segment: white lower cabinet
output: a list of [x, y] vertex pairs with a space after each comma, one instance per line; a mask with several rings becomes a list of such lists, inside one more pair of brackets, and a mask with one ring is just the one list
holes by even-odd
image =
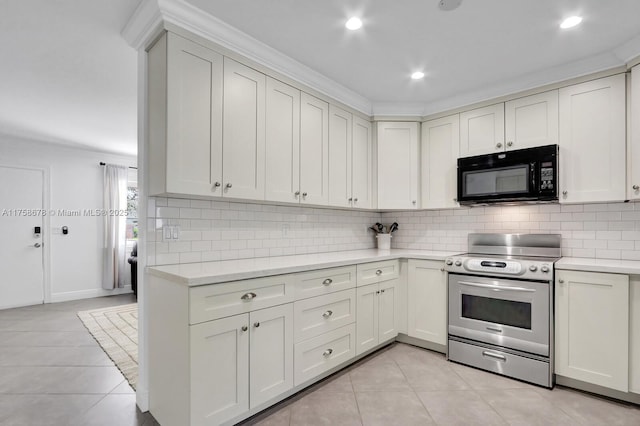
[[423, 340], [441, 345], [446, 345], [447, 339], [447, 277], [442, 261], [419, 260], [408, 260], [408, 336]]
[[555, 371], [558, 375], [625, 392], [629, 392], [629, 275], [624, 275], [560, 270], [556, 272], [555, 291], [555, 348], [556, 358]]
[[630, 326], [629, 333], [630, 338], [629, 359], [629, 391], [633, 393], [640, 394], [640, 276], [636, 275], [630, 276], [629, 319]]
[[357, 341], [356, 354], [360, 354], [375, 347], [379, 344], [394, 338], [398, 334], [397, 327], [397, 312], [395, 308], [397, 300], [397, 279], [392, 279], [375, 284], [365, 285], [356, 289], [357, 305]]
[[216, 425], [240, 415], [293, 387], [293, 304], [287, 304], [190, 326], [191, 350], [191, 425]]

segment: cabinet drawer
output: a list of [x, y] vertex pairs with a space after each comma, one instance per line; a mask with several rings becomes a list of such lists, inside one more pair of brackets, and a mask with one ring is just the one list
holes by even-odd
[[371, 284], [393, 279], [398, 278], [399, 274], [399, 260], [392, 260], [390, 261], [376, 262], [357, 265], [357, 285], [359, 286]]
[[341, 364], [347, 361], [355, 356], [355, 324], [350, 324], [295, 345], [294, 368], [294, 375], [295, 387]]
[[356, 318], [356, 288], [326, 295], [294, 302], [294, 339], [296, 343], [319, 335], [346, 325], [355, 322]]
[[356, 287], [356, 265], [353, 266], [343, 267], [318, 270], [305, 273], [300, 273], [295, 275], [295, 299], [298, 300], [310, 297], [322, 295]]
[[293, 301], [293, 275], [281, 275], [270, 277], [203, 286], [191, 288], [189, 292], [190, 312], [190, 324], [195, 324], [215, 319], [286, 303]]

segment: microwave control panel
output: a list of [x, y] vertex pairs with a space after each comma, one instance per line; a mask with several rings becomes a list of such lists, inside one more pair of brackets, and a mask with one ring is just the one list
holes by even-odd
[[553, 166], [553, 162], [550, 161], [546, 162], [540, 162], [540, 188], [541, 192], [552, 192], [556, 183], [554, 182], [555, 178], [555, 171]]

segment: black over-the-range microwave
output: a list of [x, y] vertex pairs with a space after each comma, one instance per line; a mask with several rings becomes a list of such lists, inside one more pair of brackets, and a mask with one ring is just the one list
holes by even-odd
[[543, 146], [463, 158], [458, 158], [457, 187], [457, 199], [460, 204], [465, 205], [500, 203], [541, 202], [553, 202], [558, 200], [558, 145], [553, 145]]

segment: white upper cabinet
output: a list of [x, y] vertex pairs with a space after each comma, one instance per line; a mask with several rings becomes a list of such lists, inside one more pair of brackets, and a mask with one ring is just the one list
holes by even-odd
[[460, 157], [466, 157], [502, 151], [504, 150], [504, 130], [504, 103], [501, 103], [460, 113]]
[[299, 202], [299, 193], [300, 157], [300, 91], [290, 86], [271, 78], [267, 76], [266, 89], [266, 130], [265, 199], [270, 201], [289, 202]]
[[378, 166], [377, 170], [378, 192], [378, 209], [415, 209], [419, 207], [418, 196], [419, 158], [418, 154], [419, 138], [419, 123], [413, 122], [377, 122], [377, 136]]
[[327, 205], [329, 196], [328, 186], [328, 150], [329, 104], [306, 93], [301, 92], [300, 132], [300, 202], [306, 204]]
[[506, 150], [521, 149], [558, 143], [558, 90], [553, 90], [505, 102], [505, 128]]
[[329, 147], [328, 151], [329, 159], [328, 165], [329, 170], [328, 174], [329, 184], [329, 205], [341, 207], [350, 207], [352, 203], [351, 188], [352, 178], [351, 174], [352, 140], [352, 114], [333, 105], [329, 105]]
[[457, 196], [457, 159], [459, 155], [459, 114], [450, 116], [422, 123], [421, 154], [421, 172], [422, 180], [421, 184], [422, 194], [421, 200], [422, 208], [452, 208], [458, 205], [455, 200]]
[[223, 191], [225, 196], [258, 200], [264, 199], [265, 155], [265, 91], [266, 79], [265, 75], [225, 57], [224, 67], [223, 174]]
[[215, 52], [176, 35], [167, 32], [148, 52], [148, 62], [149, 166], [151, 178], [149, 184], [150, 196], [169, 193], [201, 195], [219, 195], [221, 187], [215, 187], [215, 182], [222, 181], [222, 140], [223, 56]]
[[627, 188], [628, 199], [640, 199], [640, 64], [632, 68], [631, 77], [631, 105], [630, 116], [631, 134], [629, 148], [629, 176]]
[[370, 122], [355, 116], [353, 122], [351, 169], [351, 196], [353, 197], [352, 206], [359, 208], [372, 208], [372, 126]]
[[560, 202], [574, 203], [616, 201], [624, 200], [626, 195], [625, 186], [626, 173], [625, 154], [626, 117], [625, 112], [625, 74], [620, 74], [563, 88], [559, 92], [560, 136], [559, 140]]

